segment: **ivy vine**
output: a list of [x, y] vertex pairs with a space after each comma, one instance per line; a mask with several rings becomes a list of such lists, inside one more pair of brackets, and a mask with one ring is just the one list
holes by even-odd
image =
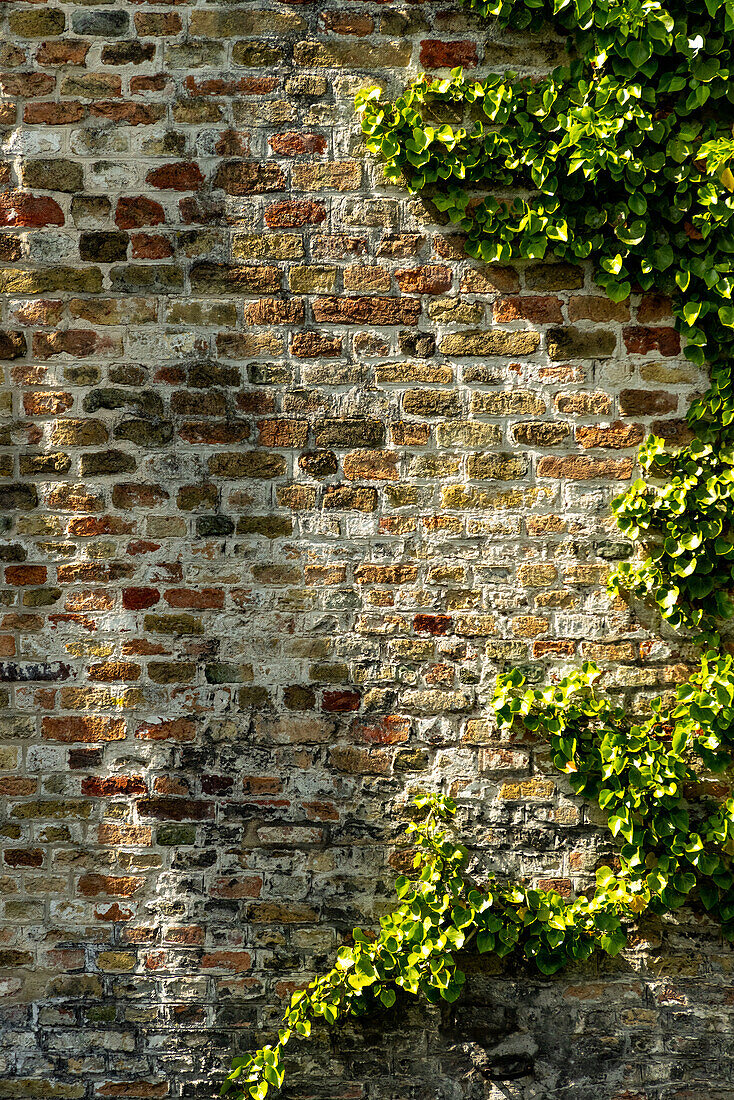
[[594, 260], [596, 280], [614, 302], [651, 288], [671, 295], [675, 322], [691, 363], [710, 366], [711, 386], [689, 409], [690, 442], [674, 448], [652, 435], [639, 452], [643, 474], [612, 506], [619, 529], [639, 546], [638, 557], [613, 571], [609, 589], [648, 599], [673, 627], [686, 629], [703, 652], [698, 669], [667, 708], [655, 700], [648, 720], [639, 723], [594, 688], [600, 672], [592, 663], [545, 690], [527, 688], [518, 670], [499, 676], [492, 704], [501, 728], [516, 724], [548, 742], [553, 763], [579, 795], [597, 803], [619, 845], [614, 865], [599, 868], [594, 890], [568, 901], [554, 891], [472, 877], [467, 852], [446, 830], [456, 807], [444, 795], [422, 795], [408, 833], [415, 848], [415, 875], [397, 880], [398, 905], [370, 936], [355, 928], [351, 945], [340, 948], [334, 968], [293, 995], [276, 1042], [235, 1061], [221, 1092], [261, 1100], [283, 1081], [283, 1049], [294, 1036], [307, 1037], [319, 1017], [330, 1025], [379, 1001], [389, 1008], [400, 989], [433, 1001], [457, 999], [464, 981], [455, 953], [473, 941], [479, 952], [522, 955], [547, 975], [598, 950], [614, 956], [626, 945], [626, 929], [644, 912], [669, 913], [689, 900], [719, 920], [724, 936], [734, 941], [734, 796], [717, 805], [689, 798], [704, 774], [728, 768], [734, 747], [734, 663], [721, 644], [722, 621], [734, 617], [734, 397], [730, 369], [734, 348], [734, 173], [734, 0], [506, 0], [461, 0], [465, 6], [507, 28], [565, 37], [568, 60], [543, 79], [519, 78], [513, 71], [473, 81], [455, 69], [447, 80], [421, 76], [390, 104], [378, 88], [361, 92], [356, 99], [367, 148], [381, 158], [387, 178], [423, 195], [465, 232], [467, 253], [487, 263], [523, 259]]

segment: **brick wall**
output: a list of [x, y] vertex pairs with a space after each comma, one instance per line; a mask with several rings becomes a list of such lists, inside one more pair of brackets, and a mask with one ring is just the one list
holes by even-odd
[[[377, 80], [394, 91], [418, 68], [553, 65], [558, 47], [496, 38], [451, 5], [353, 2], [342, 4], [5, 4], [2, 93], [0, 489], [2, 575], [0, 633], [0, 1093], [4, 1098], [211, 1097], [230, 1054], [266, 1038], [290, 990], [327, 962], [353, 922], [369, 925], [388, 904], [410, 793], [443, 786], [460, 798], [462, 828], [482, 862], [570, 890], [588, 885], [607, 833], [552, 770], [541, 746], [499, 739], [486, 706], [496, 672], [516, 663], [537, 683], [583, 657], [604, 663], [609, 687], [635, 704], [680, 679], [682, 654], [603, 593], [609, 564], [629, 552], [610, 522], [608, 502], [632, 474], [635, 448], [650, 426], [673, 435], [701, 377], [682, 361], [665, 300], [653, 295], [612, 306], [583, 269], [552, 263], [491, 269], [466, 260], [460, 237], [364, 161], [351, 103], [356, 89]], [[685, 911], [661, 925], [648, 921], [626, 957], [547, 979], [488, 960], [468, 959], [469, 993], [442, 1019], [409, 1005], [305, 1048], [291, 1089], [303, 1097], [731, 1099], [729, 955], [705, 921]]]

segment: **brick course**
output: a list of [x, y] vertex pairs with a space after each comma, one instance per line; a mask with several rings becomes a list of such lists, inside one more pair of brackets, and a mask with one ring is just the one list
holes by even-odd
[[[609, 565], [630, 553], [611, 522], [608, 503], [632, 474], [635, 448], [648, 429], [680, 439], [686, 406], [705, 378], [683, 360], [663, 295], [609, 304], [584, 267], [551, 262], [492, 268], [468, 260], [461, 236], [365, 161], [352, 106], [354, 91], [377, 80], [393, 91], [422, 67], [547, 71], [560, 57], [555, 45], [500, 39], [451, 6], [367, 2], [347, 5], [219, 4], [6, 5], [0, 79], [3, 170], [0, 197], [0, 596], [0, 1093], [4, 1098], [212, 1097], [230, 1054], [266, 1040], [289, 993], [328, 961], [354, 922], [368, 927], [387, 907], [392, 876], [410, 863], [398, 839], [411, 793], [442, 786], [461, 800], [461, 825], [480, 862], [568, 892], [586, 888], [610, 846], [600, 816], [575, 800], [539, 745], [502, 741], [487, 712], [494, 673], [519, 664], [537, 684], [584, 657], [604, 663], [609, 687], [635, 707], [680, 681], [686, 655], [603, 594]], [[731, 1053], [713, 1037], [731, 1028], [730, 956], [702, 917], [683, 910], [664, 924], [645, 922], [624, 960], [583, 967], [553, 979], [469, 956], [469, 992], [443, 1019], [410, 1003], [302, 1049], [291, 1089], [302, 1096], [476, 1096], [565, 1100], [700, 1100], [733, 1095]]]

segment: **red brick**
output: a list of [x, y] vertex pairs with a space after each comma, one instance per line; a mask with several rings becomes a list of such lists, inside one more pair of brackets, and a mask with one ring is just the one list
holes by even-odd
[[665, 414], [678, 411], [678, 399], [677, 394], [659, 390], [626, 389], [621, 392], [619, 397], [620, 411], [623, 416], [644, 416]]
[[43, 43], [36, 52], [36, 61], [43, 66], [66, 65], [83, 65], [91, 44], [82, 40], [52, 40]]
[[146, 785], [140, 776], [116, 776], [88, 776], [83, 779], [81, 787], [82, 794], [103, 797], [111, 797], [123, 795], [134, 795], [146, 793]]
[[116, 209], [115, 222], [122, 229], [128, 229], [165, 223], [165, 213], [162, 206], [157, 202], [145, 196], [119, 198]]
[[425, 70], [457, 67], [470, 68], [478, 65], [478, 60], [476, 43], [471, 40], [464, 40], [449, 42], [433, 39], [426, 39], [421, 42], [420, 49], [420, 64]]
[[264, 218], [266, 225], [271, 228], [297, 228], [307, 225], [319, 225], [326, 219], [326, 211], [323, 203], [315, 200], [286, 200], [281, 202], [272, 203], [265, 209]]
[[27, 103], [24, 108], [23, 118], [25, 123], [32, 125], [67, 125], [80, 121], [84, 116], [86, 107], [80, 102], [70, 100], [58, 103], [47, 102], [33, 103]]
[[138, 233], [131, 237], [133, 259], [164, 259], [172, 256], [174, 252], [171, 242], [165, 236], [143, 233]]
[[42, 721], [42, 732], [45, 739], [67, 742], [104, 742], [122, 740], [125, 736], [125, 720], [101, 716], [73, 716], [61, 717], [45, 716]]
[[238, 973], [243, 973], [250, 969], [253, 959], [248, 951], [221, 950], [204, 953], [200, 960], [200, 966], [205, 969], [214, 968], [228, 970]]
[[499, 323], [505, 323], [517, 320], [527, 320], [535, 324], [550, 323], [562, 323], [561, 302], [556, 296], [516, 296], [499, 299], [493, 306], [493, 316], [495, 321]]
[[179, 191], [199, 190], [205, 179], [198, 165], [192, 162], [180, 162], [178, 163], [167, 163], [151, 170], [146, 177], [146, 182], [159, 189], [169, 189]]
[[290, 157], [307, 154], [321, 154], [325, 152], [327, 145], [326, 140], [321, 134], [293, 131], [274, 135], [267, 142], [276, 154]]
[[196, 724], [190, 719], [181, 718], [144, 723], [135, 729], [135, 738], [146, 740], [167, 740], [185, 742], [193, 740], [196, 734]]
[[224, 607], [225, 591], [220, 588], [203, 588], [198, 590], [186, 589], [169, 589], [164, 592], [164, 600], [172, 607], [194, 609], [220, 609]]
[[0, 74], [0, 90], [3, 95], [23, 99], [41, 98], [53, 93], [56, 82], [54, 75], [29, 72], [23, 73], [6, 73]]
[[626, 349], [631, 354], [645, 354], [654, 351], [664, 356], [676, 356], [680, 354], [681, 348], [680, 335], [671, 327], [665, 327], [649, 328], [641, 326], [628, 326], [623, 329], [623, 336]]
[[12, 190], [0, 194], [0, 226], [35, 228], [51, 225], [64, 225], [65, 220], [63, 212], [58, 203], [50, 197], [34, 196], [27, 192]]
[[416, 323], [421, 309], [419, 300], [409, 298], [391, 298], [374, 296], [362, 297], [317, 297], [312, 304], [314, 319], [318, 322], [382, 325], [412, 325]]
[[425, 294], [432, 295], [444, 293], [450, 289], [451, 283], [451, 273], [449, 268], [444, 265], [428, 265], [420, 267], [402, 269], [395, 272], [395, 278], [402, 292], [406, 294]]
[[185, 79], [184, 86], [191, 95], [200, 96], [233, 96], [238, 95], [263, 96], [275, 90], [278, 85], [278, 79], [274, 77], [246, 77], [230, 80], [219, 78], [209, 78], [200, 80], [190, 76]]
[[413, 628], [418, 633], [427, 633], [433, 635], [445, 635], [452, 632], [453, 624], [451, 617], [445, 615], [427, 614], [419, 614], [414, 617], [413, 622]]
[[358, 692], [346, 690], [323, 691], [322, 704], [324, 710], [330, 712], [349, 712], [358, 710], [360, 705], [360, 696]]
[[160, 121], [165, 113], [165, 105], [159, 104], [146, 106], [135, 102], [116, 102], [92, 102], [89, 107], [90, 114], [116, 122], [136, 126], [150, 126]]

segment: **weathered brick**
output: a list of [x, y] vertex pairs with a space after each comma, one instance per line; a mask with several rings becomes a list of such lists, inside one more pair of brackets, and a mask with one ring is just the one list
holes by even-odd
[[619, 403], [620, 413], [624, 416], [645, 416], [666, 414], [676, 412], [678, 408], [678, 399], [677, 394], [659, 390], [625, 389], [619, 394]]
[[456, 67], [469, 68], [478, 65], [477, 44], [472, 40], [445, 41], [438, 39], [424, 39], [420, 46], [420, 63], [426, 69], [451, 69]]
[[407, 391], [403, 398], [403, 410], [407, 415], [423, 417], [450, 416], [459, 416], [461, 411], [459, 396], [458, 392], [425, 389]]
[[[13, 190], [0, 193], [0, 226], [36, 228], [51, 225], [63, 225], [65, 220], [63, 211], [57, 202], [50, 197], [34, 196], [26, 192]], [[10, 259], [20, 258], [11, 255]]]
[[328, 43], [316, 40], [298, 42], [294, 49], [294, 63], [310, 68], [347, 68], [370, 69], [403, 68], [410, 62], [411, 47], [409, 42], [389, 42], [378, 45], [337, 42]]
[[559, 446], [566, 440], [570, 433], [570, 428], [567, 423], [552, 421], [521, 422], [512, 426], [512, 437], [518, 444], [536, 447], [542, 447]]
[[281, 274], [276, 266], [257, 266], [229, 265], [200, 262], [193, 265], [190, 277], [192, 292], [204, 294], [247, 294], [274, 293], [280, 288]]
[[354, 510], [362, 512], [374, 512], [377, 506], [377, 490], [373, 488], [345, 486], [327, 486], [323, 501], [323, 508], [329, 510]]
[[632, 354], [646, 354], [652, 351], [665, 356], [675, 356], [680, 354], [681, 348], [680, 335], [671, 327], [662, 327], [648, 328], [641, 326], [628, 326], [623, 329], [623, 337], [626, 349]]
[[533, 355], [538, 349], [540, 344], [540, 337], [538, 333], [527, 331], [516, 332], [484, 331], [454, 333], [444, 336], [439, 344], [439, 350], [447, 355], [480, 357], [487, 356], [496, 356], [500, 357], [511, 356]]
[[268, 478], [278, 477], [286, 472], [286, 461], [284, 457], [267, 451], [252, 450], [244, 453], [230, 452], [214, 455], [209, 459], [208, 466], [210, 475], [229, 479], [246, 478]]
[[300, 191], [307, 191], [326, 192], [330, 191], [343, 192], [358, 190], [362, 180], [362, 168], [359, 162], [347, 161], [312, 165], [299, 163], [293, 166], [291, 177], [293, 189]]
[[213, 186], [235, 196], [276, 192], [285, 190], [286, 178], [282, 169], [276, 163], [259, 163], [244, 161], [229, 161], [220, 165], [213, 179]]
[[614, 354], [616, 347], [616, 336], [612, 331], [595, 329], [585, 330], [564, 327], [549, 329], [546, 338], [549, 357], [554, 360], [606, 358]]
[[472, 413], [479, 415], [542, 415], [546, 410], [545, 402], [530, 391], [514, 390], [505, 392], [487, 393], [475, 392], [472, 397]]
[[611, 411], [612, 402], [608, 394], [601, 392], [589, 392], [579, 391], [575, 393], [558, 394], [555, 399], [555, 406], [561, 414], [585, 416], [606, 415]]
[[312, 305], [314, 319], [318, 322], [381, 325], [412, 324], [416, 321], [420, 313], [420, 303], [413, 299], [390, 298], [367, 296], [369, 297], [317, 297]]
[[499, 323], [505, 323], [517, 320], [526, 320], [538, 324], [563, 322], [560, 299], [554, 296], [530, 296], [505, 297], [493, 303], [493, 316], [495, 321]]
[[627, 479], [632, 475], [633, 463], [632, 459], [595, 459], [585, 456], [543, 456], [539, 461], [537, 471], [539, 477], [558, 478], [566, 478], [578, 480], [598, 479], [609, 480]]

